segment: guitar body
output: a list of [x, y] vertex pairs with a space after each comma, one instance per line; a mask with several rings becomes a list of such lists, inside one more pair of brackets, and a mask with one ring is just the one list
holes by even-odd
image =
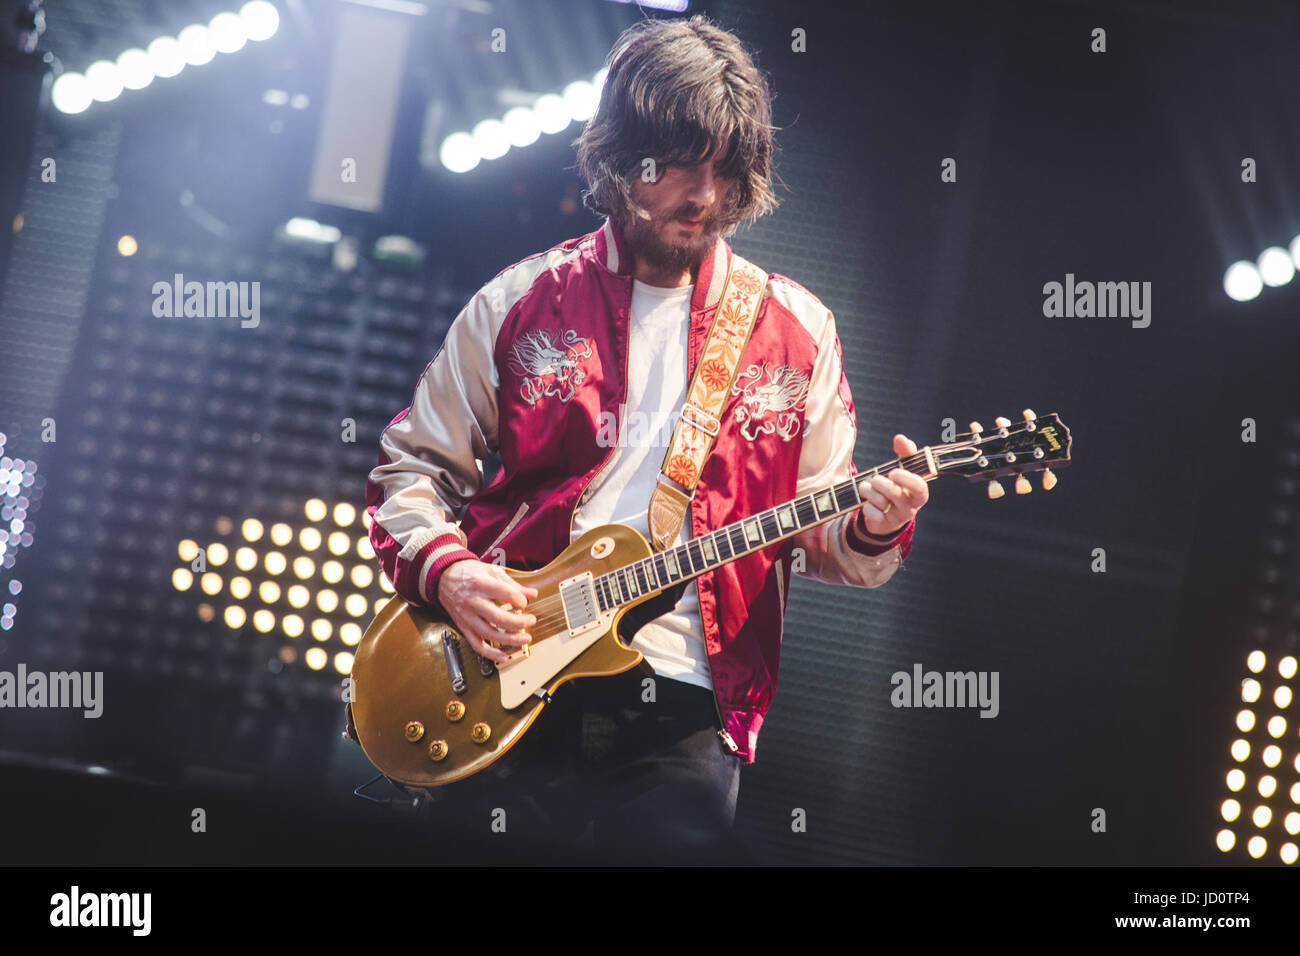
[[[501, 682], [523, 667], [512, 661], [484, 676], [477, 656], [451, 620], [394, 596], [373, 620], [358, 645], [351, 673], [351, 711], [355, 734], [367, 757], [389, 779], [417, 792], [461, 780], [486, 768], [518, 743], [545, 706], [543, 698], [530, 693], [524, 701], [508, 709], [503, 703]], [[513, 579], [540, 592], [527, 607], [530, 613], [549, 598], [559, 599], [559, 583], [585, 571], [597, 576], [653, 554], [645, 538], [629, 526], [613, 524], [588, 530], [545, 567], [533, 572], [505, 568]], [[611, 619], [583, 637], [588, 646], [543, 681], [542, 688], [550, 695], [562, 684], [577, 677], [615, 675], [638, 665], [644, 657], [618, 639], [618, 621], [629, 609], [663, 592], [652, 592], [616, 610]], [[445, 637], [450, 633], [458, 647], [465, 690], [454, 691]], [[535, 627], [530, 656], [540, 658], [539, 650], [549, 642], [567, 641], [567, 634], [538, 639]], [[475, 726], [487, 726], [487, 739], [475, 739]], [[463, 704], [463, 714], [453, 720], [448, 711]]]

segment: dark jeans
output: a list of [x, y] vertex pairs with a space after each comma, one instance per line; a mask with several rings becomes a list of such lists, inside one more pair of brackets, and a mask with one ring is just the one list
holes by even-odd
[[520, 743], [487, 771], [464, 783], [466, 787], [431, 809], [436, 817], [454, 813], [466, 828], [486, 835], [484, 845], [524, 850], [530, 860], [562, 863], [639, 864], [725, 864], [751, 861], [732, 834], [742, 761], [721, 742], [712, 691], [663, 677], [654, 677], [654, 701], [645, 700], [644, 673], [636, 669], [615, 677], [578, 679], [562, 686]]

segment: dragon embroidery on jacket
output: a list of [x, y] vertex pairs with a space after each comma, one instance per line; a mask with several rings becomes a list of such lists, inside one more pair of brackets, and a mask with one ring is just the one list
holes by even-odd
[[760, 434], [778, 434], [783, 441], [789, 441], [799, 429], [801, 413], [805, 407], [809, 378], [799, 370], [784, 365], [769, 371], [765, 361], [761, 366], [752, 364], [738, 374], [730, 393], [743, 396], [734, 411], [735, 420], [740, 424], [742, 435], [751, 442]]
[[544, 396], [556, 395], [563, 404], [572, 398], [576, 389], [585, 379], [585, 373], [578, 366], [578, 361], [594, 354], [591, 341], [580, 336], [574, 330], [562, 330], [557, 344], [555, 333], [547, 330], [534, 330], [521, 335], [511, 346], [512, 357], [508, 364], [513, 371], [525, 377], [519, 393], [531, 406]]

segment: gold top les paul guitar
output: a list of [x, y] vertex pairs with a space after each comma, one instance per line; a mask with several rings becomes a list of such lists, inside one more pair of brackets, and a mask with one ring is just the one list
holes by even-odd
[[375, 617], [358, 646], [352, 670], [349, 730], [376, 768], [391, 781], [415, 792], [461, 780], [486, 768], [517, 744], [560, 685], [577, 677], [615, 675], [640, 664], [643, 656], [620, 639], [617, 626], [626, 612], [676, 585], [861, 506], [857, 485], [865, 478], [901, 467], [929, 481], [943, 474], [990, 480], [990, 498], [1005, 493], [996, 478], [1014, 476], [1018, 494], [1031, 490], [1025, 473], [1042, 472], [1045, 490], [1057, 482], [1049, 467], [1070, 463], [1070, 432], [1055, 414], [1037, 417], [1027, 409], [1020, 424], [999, 417], [996, 430], [985, 433], [976, 423], [956, 441], [922, 448], [916, 455], [893, 461], [660, 552], [654, 552], [642, 535], [630, 526], [611, 524], [588, 530], [545, 567], [532, 572], [505, 568], [513, 579], [540, 592], [524, 609], [537, 617], [530, 645], [515, 649], [508, 660], [498, 665], [480, 658], [448, 618], [394, 596]]

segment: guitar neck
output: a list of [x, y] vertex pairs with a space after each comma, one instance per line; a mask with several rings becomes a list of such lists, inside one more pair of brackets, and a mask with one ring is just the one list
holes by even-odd
[[901, 467], [929, 481], [938, 475], [922, 452], [904, 459], [894, 459], [850, 478], [781, 504], [595, 578], [593, 583], [603, 610], [628, 603], [642, 596], [692, 579], [763, 548], [860, 508], [864, 500], [858, 492], [858, 483]]

